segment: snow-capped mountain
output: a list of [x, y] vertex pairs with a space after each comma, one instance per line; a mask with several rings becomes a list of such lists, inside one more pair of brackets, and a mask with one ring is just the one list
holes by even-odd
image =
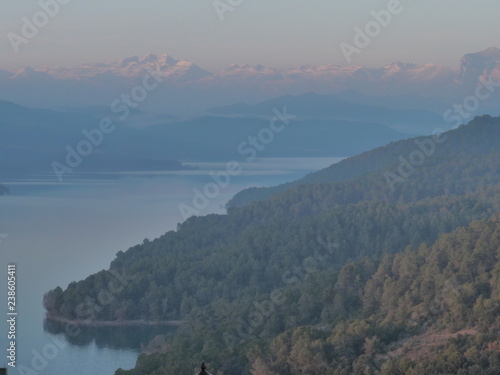
[[304, 65], [288, 69], [281, 69], [259, 65], [255, 66], [247, 65], [233, 65], [223, 71], [216, 76], [220, 78], [226, 78], [259, 77], [262, 79], [274, 78], [278, 80], [319, 80], [342, 81], [353, 79], [387, 80], [395, 77], [400, 79], [402, 78], [410, 80], [431, 80], [441, 76], [445, 76], [449, 78], [454, 72], [449, 68], [436, 64], [431, 64], [419, 65], [399, 62], [395, 62], [378, 69], [370, 69], [358, 66], [322, 65], [317, 66], [309, 65]]
[[105, 75], [109, 75], [117, 77], [134, 78], [143, 76], [151, 71], [162, 72], [162, 77], [175, 78], [188, 81], [199, 80], [212, 74], [190, 62], [185, 60], [177, 60], [166, 54], [159, 56], [153, 54], [149, 54], [141, 58], [135, 56], [119, 60], [101, 63], [84, 64], [80, 66], [67, 68], [63, 67], [44, 67], [39, 70], [48, 74], [57, 79], [87, 79]]
[[45, 67], [38, 69], [27, 68], [11, 75], [11, 79], [21, 78], [25, 79], [38, 73], [44, 73], [56, 79], [90, 79], [107, 75], [116, 77], [131, 78], [138, 78], [151, 71], [159, 71], [165, 74], [161, 76], [176, 78], [185, 81], [195, 81], [200, 80], [216, 82], [230, 80], [255, 82], [270, 81], [291, 81], [312, 80], [336, 82], [343, 82], [356, 81], [360, 79], [374, 81], [402, 80], [407, 81], [446, 81], [453, 78], [458, 82], [463, 84], [476, 82], [480, 78], [491, 74], [500, 76], [500, 49], [493, 47], [481, 52], [468, 54], [462, 58], [460, 70], [456, 72], [450, 68], [440, 65], [431, 63], [420, 65], [410, 63], [396, 62], [391, 63], [381, 68], [366, 68], [359, 66], [321, 65], [317, 66], [305, 65], [286, 69], [260, 65], [234, 64], [218, 73], [212, 73], [186, 60], [177, 60], [166, 54], [160, 56], [149, 54], [141, 58], [137, 56], [101, 63], [84, 64], [74, 67]]

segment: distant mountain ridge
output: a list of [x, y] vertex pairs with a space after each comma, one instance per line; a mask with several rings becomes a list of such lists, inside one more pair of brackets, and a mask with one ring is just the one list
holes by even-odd
[[[133, 56], [122, 59], [99, 63], [87, 63], [73, 67], [53, 67], [47, 66], [37, 69], [26, 68], [12, 74], [9, 78], [28, 77], [35, 72], [44, 73], [55, 79], [76, 79], [93, 78], [103, 74], [132, 78], [145, 73], [149, 69], [158, 70], [172, 76], [186, 76], [191, 80], [201, 80], [208, 77], [207, 81], [230, 79], [235, 80], [249, 79], [262, 81], [313, 80], [319, 79], [336, 81], [345, 80], [355, 81], [359, 79], [374, 81], [388, 81], [396, 78], [408, 81], [429, 81], [439, 79], [443, 81], [450, 81], [455, 80], [460, 83], [467, 82], [490, 73], [497, 73], [500, 69], [500, 49], [492, 47], [484, 51], [465, 55], [461, 60], [459, 72], [440, 64], [429, 63], [421, 65], [401, 62], [392, 62], [380, 68], [368, 68], [360, 66], [322, 65], [303, 65], [291, 68], [279, 68], [261, 65], [234, 64], [218, 73], [213, 73], [203, 69], [193, 63], [186, 60], [177, 60], [167, 54], [157, 55], [150, 53], [143, 57]], [[4, 71], [4, 76], [9, 73]]]
[[[95, 107], [84, 110], [57, 111], [25, 107], [0, 100], [0, 173], [7, 175], [23, 175], [27, 173], [52, 172], [52, 162], [64, 163], [69, 149], [76, 150], [79, 143], [88, 141], [88, 134], [97, 128], [103, 118], [109, 119], [114, 125], [112, 134], [103, 135], [103, 142], [95, 147], [89, 155], [85, 157], [75, 170], [93, 172], [102, 171], [147, 170], [151, 171], [188, 168], [176, 160], [204, 160], [221, 161], [234, 160], [243, 161], [256, 151], [248, 142], [249, 136], [258, 135], [261, 130], [269, 127], [269, 119], [257, 117], [245, 118], [233, 118], [218, 116], [205, 116], [184, 121], [162, 118], [158, 119], [159, 124], [139, 127], [121, 122], [105, 107]], [[382, 123], [358, 118], [350, 120], [324, 118], [308, 119], [301, 116], [288, 125], [286, 130], [275, 137], [272, 146], [259, 150], [258, 157], [316, 157], [347, 156], [403, 138], [407, 135]], [[143, 117], [139, 110], [134, 115], [142, 121]], [[395, 111], [387, 110], [386, 117]], [[363, 108], [359, 104], [354, 108]], [[284, 109], [285, 105], [276, 108]]]
[[209, 112], [219, 115], [268, 116], [274, 108], [281, 108], [285, 107], [293, 109], [294, 113], [302, 119], [331, 119], [351, 121], [377, 122], [413, 135], [420, 134], [427, 134], [441, 125], [443, 121], [442, 117], [430, 111], [420, 110], [401, 110], [385, 108], [381, 106], [358, 103], [343, 99], [337, 95], [321, 95], [312, 92], [294, 96], [289, 95], [250, 105], [244, 103], [209, 109]]
[[[64, 162], [70, 146], [75, 151], [79, 142], [88, 140], [81, 131], [91, 131], [99, 125], [100, 119], [86, 114], [25, 107], [10, 102], [0, 101], [0, 173], [4, 176], [23, 176], [33, 173], [53, 172], [51, 165], [55, 162]], [[146, 155], [142, 152], [138, 154], [131, 153], [127, 146], [115, 147], [105, 147], [107, 142], [103, 142], [103, 147], [96, 146], [93, 153], [82, 159], [77, 171], [108, 172], [139, 170], [177, 170], [186, 168], [177, 160], [160, 155], [156, 156]], [[137, 130], [116, 123], [117, 129], [113, 137], [121, 138], [134, 139]]]
[[170, 75], [189, 75], [195, 70], [199, 73], [198, 80], [209, 76], [211, 80], [228, 78], [235, 79], [251, 78], [265, 80], [330, 79], [334, 80], [345, 79], [355, 79], [386, 80], [396, 77], [411, 80], [431, 80], [440, 77], [451, 78], [457, 75], [460, 82], [467, 74], [481, 75], [485, 73], [481, 67], [488, 68], [492, 60], [500, 63], [500, 50], [493, 47], [482, 52], [464, 55], [459, 72], [455, 72], [450, 68], [438, 64], [430, 63], [421, 65], [401, 62], [392, 62], [380, 68], [368, 68], [360, 66], [322, 65], [303, 65], [291, 68], [282, 68], [260, 65], [234, 64], [216, 73], [210, 72], [186, 60], [177, 60], [168, 54], [158, 55], [150, 53], [143, 57], [133, 56], [122, 59], [98, 63], [88, 63], [73, 67], [53, 67], [47, 66], [37, 69], [26, 68], [15, 73], [13, 77], [17, 77], [34, 72], [46, 73], [52, 77], [58, 79], [70, 78], [74, 79], [89, 78], [104, 74], [111, 74], [116, 76], [131, 77], [143, 74], [149, 69], [157, 69]]
[[176, 78], [186, 81], [197, 80], [211, 75], [212, 74], [190, 62], [185, 60], [178, 61], [166, 54], [158, 56], [151, 53], [141, 58], [135, 56], [123, 59], [101, 63], [85, 64], [73, 68], [65, 67], [44, 67], [38, 70], [44, 72], [57, 79], [74, 79], [95, 78], [102, 75], [110, 75], [118, 77], [134, 78], [146, 74], [151, 71], [161, 72], [163, 77]]
[[[484, 51], [465, 55], [462, 59], [458, 70], [432, 63], [419, 65], [410, 63], [394, 62], [379, 68], [369, 68], [358, 66], [324, 65], [315, 66], [306, 65], [290, 68], [281, 68], [259, 65], [234, 64], [219, 72], [210, 72], [189, 61], [175, 59], [168, 54], [160, 55], [149, 54], [143, 57], [132, 56], [121, 60], [98, 63], [89, 63], [73, 67], [58, 67], [26, 68], [16, 72], [0, 71], [0, 99], [12, 101], [27, 105], [42, 106], [47, 108], [103, 105], [114, 99], [117, 93], [130, 91], [134, 84], [140, 84], [145, 75], [154, 70], [161, 74], [163, 81], [154, 100], [150, 98], [142, 105], [157, 112], [162, 111], [200, 110], [240, 102], [257, 102], [284, 95], [297, 95], [309, 92], [329, 94], [352, 90], [375, 97], [386, 96], [414, 95], [426, 98], [438, 97], [450, 103], [472, 93], [479, 79], [500, 79], [500, 49], [493, 47]], [[428, 105], [427, 100], [421, 100], [420, 106]]]

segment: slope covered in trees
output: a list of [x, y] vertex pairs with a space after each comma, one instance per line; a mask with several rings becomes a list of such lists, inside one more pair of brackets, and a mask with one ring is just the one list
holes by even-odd
[[[444, 159], [452, 159], [457, 156], [462, 157], [466, 154], [480, 158], [487, 154], [500, 150], [500, 119], [488, 116], [476, 117], [468, 126], [462, 126], [446, 133], [439, 137], [427, 136], [393, 142], [386, 146], [378, 148], [344, 160], [327, 168], [310, 174], [299, 180], [268, 188], [250, 188], [240, 192], [228, 203], [227, 207], [241, 207], [254, 201], [265, 199], [296, 186], [305, 185], [313, 183], [324, 183], [354, 181], [370, 185], [375, 188], [380, 182], [380, 176], [386, 173], [396, 173], [399, 167], [404, 163], [404, 172], [408, 172], [408, 163], [412, 164], [410, 156], [414, 152], [423, 151], [425, 155], [422, 165], [411, 172], [411, 176], [414, 181], [422, 181], [422, 178], [429, 175], [426, 169], [442, 163]], [[397, 182], [394, 186], [397, 198], [399, 189], [405, 189]]]
[[[300, 292], [306, 293], [321, 287], [323, 294], [316, 299], [331, 309], [332, 315], [313, 319], [305, 325], [288, 330], [267, 343], [256, 346], [251, 358], [254, 375], [275, 374], [486, 374], [500, 373], [500, 343], [497, 336], [500, 331], [500, 217], [497, 213], [490, 219], [477, 222], [442, 237], [431, 247], [424, 244], [417, 249], [409, 248], [402, 254], [384, 256], [380, 261], [363, 260], [344, 266], [337, 276], [327, 274], [311, 278]], [[323, 283], [330, 277], [334, 278], [334, 283]]]
[[[182, 353], [196, 354], [195, 358], [211, 358], [213, 367], [223, 368], [225, 373], [242, 373], [249, 369], [253, 375], [346, 374], [364, 375], [369, 374], [497, 374], [500, 370], [500, 343], [497, 336], [500, 331], [500, 217], [497, 213], [492, 218], [475, 222], [452, 233], [443, 235], [431, 246], [407, 247], [403, 253], [384, 256], [378, 260], [366, 258], [347, 264], [339, 270], [331, 269], [309, 273], [306, 279], [289, 284], [282, 290], [284, 303], [275, 304], [261, 325], [254, 324], [259, 331], [248, 334], [253, 327], [248, 323], [247, 328], [240, 324], [241, 331], [247, 329], [246, 336], [236, 337], [238, 328], [233, 330], [224, 326], [226, 319], [218, 319], [216, 308], [231, 311], [232, 305], [225, 308], [221, 302], [209, 312], [202, 314], [180, 332], [166, 353], [139, 357], [136, 369], [129, 371], [118, 370], [117, 375], [179, 373], [192, 370], [185, 366], [194, 363]], [[226, 337], [226, 346], [218, 345], [219, 336]]]
[[[372, 156], [361, 155], [371, 166], [390, 165], [385, 168], [364, 169], [359, 176], [326, 183], [322, 177], [312, 183], [293, 187], [269, 199], [230, 209], [228, 214], [189, 218], [174, 231], [119, 253], [108, 271], [102, 271], [82, 281], [71, 283], [65, 291], [58, 287], [46, 294], [44, 301], [49, 317], [68, 319], [131, 320], [139, 319], [157, 321], [180, 319], [184, 322], [163, 353], [140, 356], [135, 371], [118, 370], [117, 374], [138, 375], [175, 374], [193, 371], [192, 363], [207, 359], [220, 373], [289, 374], [409, 373], [438, 362], [447, 368], [463, 350], [477, 349], [472, 360], [459, 366], [494, 368], [496, 359], [484, 348], [495, 348], [495, 343], [484, 335], [484, 326], [496, 313], [495, 267], [498, 260], [498, 212], [500, 208], [499, 119], [483, 117], [446, 135], [446, 139], [425, 161], [391, 189], [384, 174], [397, 170], [398, 155], [409, 155], [415, 148], [415, 140], [377, 150]], [[473, 337], [460, 337], [439, 357], [430, 357], [422, 363], [397, 354], [408, 337], [429, 334], [431, 328], [451, 339], [456, 331], [469, 329]], [[95, 309], [88, 308], [101, 299], [100, 293], [117, 273], [132, 275], [130, 283], [111, 300]], [[440, 297], [444, 284], [447, 289], [459, 285], [459, 297]], [[334, 166], [317, 173], [331, 176]]]

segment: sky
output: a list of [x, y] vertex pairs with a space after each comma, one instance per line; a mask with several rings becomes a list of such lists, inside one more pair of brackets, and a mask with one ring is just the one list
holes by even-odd
[[[189, 60], [210, 71], [217, 72], [232, 64], [259, 64], [283, 67], [330, 64], [349, 65], [340, 46], [342, 42], [354, 46], [355, 26], [364, 29], [369, 22], [374, 22], [372, 11], [380, 12], [399, 2], [399, 12], [391, 15], [391, 20], [374, 35], [360, 53], [352, 54], [350, 64], [372, 67], [379, 67], [394, 61], [420, 63], [434, 62], [456, 68], [463, 54], [484, 50], [489, 47], [499, 47], [500, 24], [498, 20], [500, 5], [498, 0], [245, 0], [54, 0], [32, 0], [14, 1], [0, 0], [0, 69], [14, 70], [29, 66], [35, 68], [43, 66], [75, 66], [83, 63], [100, 62], [150, 53], [161, 54], [166, 53], [177, 59]], [[16, 54], [9, 39], [14, 33], [23, 38], [23, 17], [31, 22], [37, 13], [39, 17], [37, 34], [26, 39]], [[49, 4], [58, 1], [62, 3], [44, 25], [41, 4]], [[228, 10], [220, 16], [215, 8], [215, 4]]]

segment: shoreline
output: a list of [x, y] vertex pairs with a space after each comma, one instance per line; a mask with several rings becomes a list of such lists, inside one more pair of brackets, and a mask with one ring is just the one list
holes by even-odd
[[63, 318], [62, 317], [46, 316], [45, 319], [55, 322], [69, 324], [74, 324], [79, 326], [96, 327], [128, 326], [180, 326], [183, 322], [178, 320], [160, 321], [134, 320], [110, 321], [88, 320], [75, 320]]

